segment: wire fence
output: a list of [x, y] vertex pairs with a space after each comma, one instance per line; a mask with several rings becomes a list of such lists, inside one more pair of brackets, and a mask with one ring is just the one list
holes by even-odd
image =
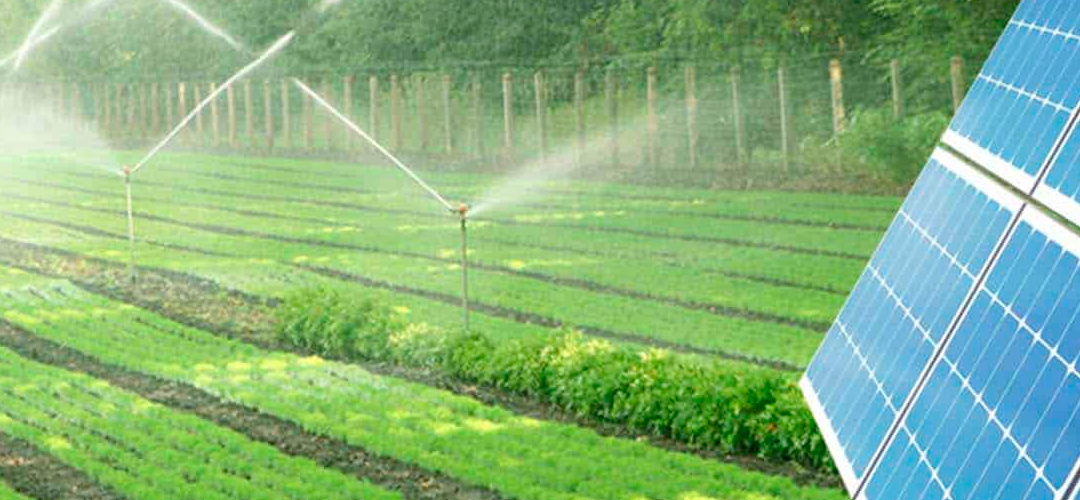
[[[898, 120], [906, 114], [952, 110], [974, 75], [958, 58], [943, 62], [935, 85], [905, 83], [903, 61], [896, 61], [884, 68], [842, 58], [814, 60], [785, 65], [755, 64], [738, 67], [718, 62], [652, 65], [631, 63], [533, 68], [468, 67], [400, 73], [379, 70], [298, 75], [393, 152], [449, 168], [507, 169], [525, 162], [545, 161], [576, 165], [582, 171], [653, 173], [655, 178], [704, 182], [726, 173], [751, 170], [779, 177], [843, 169], [843, 161], [830, 162], [808, 153], [830, 147], [863, 109], [890, 108]], [[182, 135], [177, 146], [185, 149], [283, 155], [371, 157], [374, 152], [282, 77], [242, 81], [206, 108]], [[156, 141], [216, 87], [212, 81], [144, 81], [132, 82], [0, 82], [0, 107], [11, 110], [45, 104], [56, 117], [73, 120], [117, 147], [142, 148]]]

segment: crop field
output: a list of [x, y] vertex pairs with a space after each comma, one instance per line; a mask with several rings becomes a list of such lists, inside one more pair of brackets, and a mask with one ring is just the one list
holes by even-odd
[[[481, 215], [471, 223], [472, 292], [478, 328], [511, 339], [559, 325], [573, 326], [593, 335], [698, 354], [796, 369], [805, 365], [893, 215], [896, 199], [783, 193], [677, 192], [623, 186], [564, 183], [550, 188], [537, 202]], [[450, 325], [459, 323], [460, 268], [456, 223], [389, 170], [309, 162], [176, 156], [153, 175], [134, 180], [138, 264], [195, 274], [252, 294], [279, 297], [300, 283], [323, 282], [351, 293], [376, 295], [407, 311], [413, 321]], [[128, 259], [122, 182], [60, 159], [34, 158], [3, 172], [0, 211], [6, 220], [0, 236], [122, 262]], [[434, 175], [451, 198], [467, 200], [483, 192], [485, 179], [461, 175]]]
[[[30, 155], [3, 158], [0, 186], [0, 498], [69, 498], [57, 491], [79, 487], [93, 498], [398, 498], [762, 500], [843, 498], [823, 446], [794, 386], [899, 205], [898, 198], [777, 192], [690, 190], [566, 180], [537, 185], [512, 204], [481, 212], [471, 219], [469, 238], [471, 330], [482, 337], [430, 334], [462, 330], [459, 223], [393, 170], [347, 163], [168, 153], [152, 174], [133, 179], [136, 244], [128, 249], [123, 178], [84, 166], [70, 156]], [[352, 301], [381, 303], [404, 329], [371, 348], [370, 336], [343, 350], [283, 341], [272, 333], [290, 314], [317, 314], [321, 307], [293, 304], [297, 290], [321, 290]], [[424, 173], [452, 200], [482, 199], [500, 180], [478, 174]], [[552, 337], [557, 328], [581, 333]], [[133, 254], [135, 281], [126, 273]]]

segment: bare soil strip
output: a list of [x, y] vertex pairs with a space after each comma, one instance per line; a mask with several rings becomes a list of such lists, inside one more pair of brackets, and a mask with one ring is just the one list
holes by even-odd
[[28, 497], [44, 500], [122, 500], [126, 498], [99, 484], [81, 471], [71, 467], [49, 454], [24, 441], [0, 433], [0, 480], [16, 491]]

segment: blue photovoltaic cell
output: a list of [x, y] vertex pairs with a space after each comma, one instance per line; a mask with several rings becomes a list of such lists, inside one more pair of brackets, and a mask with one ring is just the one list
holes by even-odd
[[1076, 372], [1080, 349], [1080, 260], [1077, 255], [1080, 239], [1029, 208], [949, 342], [866, 487], [864, 497], [869, 500], [1046, 500], [1063, 499], [1080, 458], [1080, 373]]
[[939, 150], [924, 170], [807, 371], [802, 386], [828, 441], [849, 488], [855, 488], [933, 355], [1012, 219], [1016, 206], [1005, 207], [970, 182], [973, 176], [986, 180], [945, 152]]
[[1073, 0], [1027, 0], [1022, 2], [970, 90], [946, 134], [945, 142], [1024, 191], [1030, 191], [1076, 108], [1080, 89], [1080, 2]]
[[1054, 161], [1036, 193], [1036, 198], [1073, 222], [1080, 223], [1080, 135], [1074, 131], [1065, 142], [1060, 153]]

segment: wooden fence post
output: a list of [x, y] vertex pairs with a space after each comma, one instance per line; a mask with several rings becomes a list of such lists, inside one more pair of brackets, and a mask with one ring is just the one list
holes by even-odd
[[281, 95], [282, 117], [282, 141], [285, 148], [290, 148], [294, 147], [293, 135], [291, 125], [290, 92], [291, 88], [287, 79], [281, 81]]
[[[185, 82], [181, 82], [176, 85], [176, 114], [182, 120], [188, 116], [188, 86]], [[177, 121], [170, 120], [168, 122], [168, 126], [176, 126]], [[185, 141], [190, 140], [191, 136], [190, 131], [185, 134]]]
[[444, 132], [444, 145], [446, 154], [452, 154], [454, 149], [452, 113], [451, 105], [452, 77], [448, 74], [444, 74], [442, 80], [442, 99]]
[[951, 86], [954, 112], [960, 109], [964, 95], [963, 59], [959, 56], [955, 56], [951, 58], [950, 65]]
[[138, 135], [145, 140], [149, 135], [149, 104], [148, 100], [149, 94], [146, 82], [138, 85], [139, 112]]
[[483, 81], [480, 74], [473, 75], [472, 92], [473, 135], [472, 140], [473, 148], [477, 158], [481, 158], [485, 155], [484, 146], [483, 115], [483, 101], [482, 97]]
[[[342, 82], [344, 114], [351, 119], [355, 121], [355, 111], [353, 99], [353, 90], [355, 79], [352, 75], [344, 76]], [[355, 143], [353, 134], [346, 132], [346, 142], [345, 146], [346, 150], [352, 152], [355, 148]]]
[[116, 119], [114, 124], [117, 137], [122, 137], [124, 134], [126, 126], [125, 122], [126, 118], [123, 96], [123, 84], [117, 82], [114, 87], [115, 97], [114, 102]]
[[150, 129], [154, 134], [158, 134], [161, 127], [161, 120], [160, 105], [161, 101], [160, 84], [156, 82], [151, 85], [150, 106], [151, 118]]
[[77, 82], [72, 84], [70, 108], [70, 114], [72, 119], [81, 122], [86, 122], [83, 111], [83, 101], [80, 87]]
[[609, 129], [608, 134], [608, 148], [609, 158], [612, 166], [618, 167], [620, 163], [618, 110], [618, 104], [619, 84], [614, 69], [610, 67], [606, 70], [605, 77], [605, 91]]
[[227, 121], [228, 143], [231, 148], [235, 148], [238, 146], [237, 141], [236, 105], [234, 86], [229, 86], [226, 92], [227, 110]]
[[575, 127], [575, 148], [577, 165], [580, 167], [584, 166], [585, 158], [586, 136], [586, 130], [584, 102], [586, 97], [585, 78], [584, 70], [577, 70], [574, 75], [574, 105]]
[[846, 127], [846, 115], [844, 102], [843, 81], [843, 71], [841, 63], [838, 59], [832, 59], [830, 63], [829, 69], [831, 85], [831, 92], [833, 123], [833, 133], [838, 136], [843, 133]]
[[[324, 134], [324, 148], [328, 151], [333, 151], [335, 143], [334, 124], [332, 115], [319, 107], [320, 114], [323, 118]], [[320, 95], [328, 102], [333, 103], [330, 79], [328, 78], [322, 81], [320, 87]], [[313, 108], [313, 113], [317, 103], [312, 99], [310, 104]]]
[[646, 91], [648, 131], [647, 144], [647, 160], [650, 166], [656, 167], [658, 160], [658, 140], [659, 128], [657, 104], [657, 69], [654, 65], [647, 69], [647, 76]]
[[314, 149], [314, 138], [313, 134], [314, 118], [314, 107], [310, 95], [304, 93], [301, 100], [302, 128], [303, 142], [305, 150], [310, 151]]
[[378, 141], [380, 136], [380, 105], [379, 101], [380, 93], [379, 77], [372, 74], [369, 78], [369, 126], [371, 137]]
[[[205, 139], [203, 124], [203, 111], [196, 113], [195, 124], [196, 140], [198, 140], [201, 146]], [[202, 94], [201, 85], [196, 82], [192, 84], [193, 97], [192, 101], [193, 107], [194, 110], [202, 100]]]
[[893, 59], [890, 64], [890, 77], [892, 89], [892, 98], [894, 117], [899, 120], [903, 118], [904, 112], [903, 98], [902, 93], [901, 67], [899, 59]]
[[785, 66], [780, 66], [777, 71], [778, 91], [778, 98], [780, 110], [780, 123], [781, 149], [783, 165], [785, 171], [790, 174], [792, 172], [790, 155], [791, 153], [791, 132], [790, 115], [788, 99], [787, 75]]
[[685, 67], [685, 77], [687, 120], [688, 148], [688, 163], [691, 168], [695, 168], [697, 164], [698, 141], [697, 116], [698, 103], [696, 89], [696, 69], [692, 64]]
[[173, 100], [173, 85], [170, 83], [165, 83], [165, 97], [164, 101], [165, 105], [165, 120], [158, 132], [165, 130], [172, 126], [175, 121], [175, 116], [176, 108], [172, 107], [176, 100]]
[[99, 106], [98, 114], [101, 118], [101, 122], [99, 125], [100, 133], [108, 137], [112, 131], [112, 110], [110, 92], [107, 84], [102, 84], [97, 87]]
[[243, 84], [243, 90], [245, 122], [245, 136], [249, 143], [254, 147], [255, 139], [255, 130], [254, 119], [255, 113], [253, 99], [254, 101], [252, 84], [251, 80], [245, 80]]
[[514, 127], [513, 104], [513, 78], [511, 72], [506, 72], [502, 78], [504, 126], [504, 149], [507, 162], [513, 162], [515, 157], [514, 148]]
[[547, 162], [548, 144], [548, 136], [546, 110], [546, 92], [544, 75], [542, 71], [537, 71], [534, 75], [534, 87], [536, 111], [537, 129], [537, 136], [540, 155], [542, 161]]
[[395, 151], [402, 151], [404, 148], [404, 139], [402, 123], [401, 92], [399, 76], [395, 74], [391, 76], [391, 118], [394, 147]]
[[[211, 144], [215, 147], [219, 147], [221, 143], [220, 116], [219, 107], [219, 101], [215, 98], [210, 102], [211, 114], [211, 129], [212, 133], [211, 138]], [[208, 96], [212, 95], [218, 88], [218, 83], [210, 82], [208, 90]], [[232, 85], [225, 90], [230, 91], [232, 90]]]
[[412, 77], [414, 90], [414, 104], [415, 114], [417, 121], [417, 131], [419, 135], [419, 150], [423, 152], [427, 151], [429, 147], [429, 127], [426, 85], [427, 78], [422, 74], [417, 74]]
[[732, 96], [732, 112], [735, 136], [736, 154], [737, 167], [745, 168], [747, 163], [747, 148], [741, 101], [740, 85], [741, 83], [741, 69], [737, 66], [732, 68], [731, 76]]
[[266, 143], [266, 147], [267, 151], [272, 151], [274, 147], [274, 138], [275, 129], [274, 124], [272, 87], [274, 83], [270, 80], [264, 80], [264, 123]]

